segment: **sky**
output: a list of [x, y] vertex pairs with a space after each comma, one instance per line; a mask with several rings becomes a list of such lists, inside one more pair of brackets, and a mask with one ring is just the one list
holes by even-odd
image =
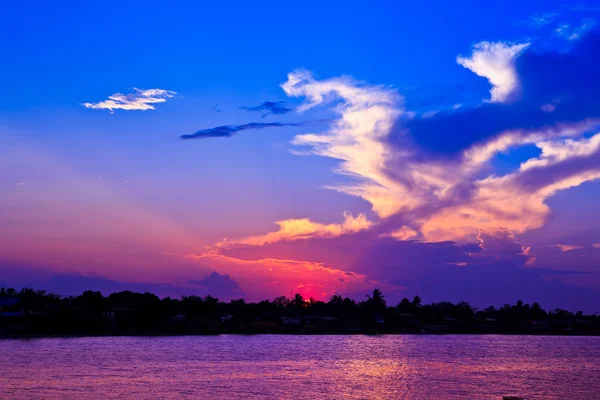
[[450, 2], [280, 2], [204, 4], [197, 2], [79, 2], [54, 4], [25, 1], [0, 5], [0, 91], [0, 286], [30, 286], [69, 296], [89, 289], [107, 292], [130, 289], [172, 297], [191, 294], [258, 300], [296, 293], [325, 300], [335, 293], [361, 300], [376, 287], [383, 291], [390, 304], [418, 294], [424, 301], [467, 301], [478, 307], [523, 301], [573, 310], [600, 311], [600, 212], [596, 203], [600, 190], [600, 89], [600, 6], [560, 1]]

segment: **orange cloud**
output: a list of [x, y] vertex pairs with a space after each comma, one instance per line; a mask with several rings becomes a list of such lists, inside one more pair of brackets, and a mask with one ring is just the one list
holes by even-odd
[[583, 246], [572, 245], [562, 244], [556, 244], [552, 246], [554, 246], [558, 248], [563, 252], [565, 252], [573, 250], [583, 249]]
[[306, 239], [316, 237], [336, 237], [341, 235], [359, 232], [370, 228], [372, 224], [364, 214], [359, 214], [355, 217], [349, 213], [344, 213], [344, 221], [340, 224], [323, 224], [312, 221], [306, 218], [298, 219], [290, 219], [275, 222], [279, 227], [278, 231], [268, 233], [264, 235], [253, 236], [239, 240], [231, 241], [225, 240], [219, 243], [216, 247], [227, 247], [231, 245], [245, 245], [258, 246], [275, 243], [281, 241], [291, 241], [301, 239]]
[[402, 241], [413, 239], [417, 237], [418, 236], [418, 232], [410, 227], [406, 226], [402, 226], [401, 228], [390, 233], [386, 234], [382, 234], [381, 237], [389, 237]]

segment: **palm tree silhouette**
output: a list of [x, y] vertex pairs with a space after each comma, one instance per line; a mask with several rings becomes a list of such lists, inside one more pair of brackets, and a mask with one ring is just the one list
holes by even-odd
[[372, 304], [377, 307], [383, 307], [387, 304], [385, 300], [382, 292], [378, 289], [374, 289], [373, 291], [373, 295], [371, 296], [367, 295], [368, 299], [368, 301]]
[[305, 303], [302, 295], [298, 293], [296, 293], [293, 298], [291, 302], [292, 305], [296, 308], [303, 308], [305, 305]]

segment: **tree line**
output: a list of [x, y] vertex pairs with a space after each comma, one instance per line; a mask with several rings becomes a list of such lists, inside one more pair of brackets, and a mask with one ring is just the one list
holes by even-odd
[[475, 308], [466, 302], [442, 302], [423, 304], [418, 295], [411, 299], [404, 298], [397, 304], [388, 304], [382, 292], [377, 289], [360, 301], [334, 294], [327, 302], [305, 297], [298, 293], [291, 297], [281, 296], [271, 300], [251, 302], [241, 299], [224, 302], [213, 296], [183, 296], [179, 298], [161, 298], [154, 294], [123, 291], [105, 296], [96, 291], [85, 291], [81, 295], [64, 297], [43, 291], [26, 288], [20, 290], [1, 288], [0, 293], [0, 337], [68, 335], [203, 334], [236, 333], [495, 333], [518, 334], [563, 334], [600, 335], [600, 316], [568, 311], [563, 309], [545, 310], [538, 303], [526, 304], [522, 301], [500, 307]]

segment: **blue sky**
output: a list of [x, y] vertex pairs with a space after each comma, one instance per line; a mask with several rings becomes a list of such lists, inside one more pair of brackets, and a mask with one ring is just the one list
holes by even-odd
[[371, 82], [382, 82], [402, 88], [439, 83], [464, 83], [474, 78], [454, 63], [455, 55], [468, 52], [471, 44], [483, 40], [491, 41], [529, 37], [536, 34], [528, 20], [534, 15], [563, 8], [559, 1], [508, 2], [495, 6], [476, 1], [423, 3], [403, 2], [377, 2], [368, 6], [363, 2], [303, 2], [300, 7], [273, 2], [254, 3], [240, 2], [205, 5], [195, 2], [179, 2], [166, 7], [155, 2], [126, 2], [81, 3], [59, 6], [34, 2], [13, 2], [3, 7], [2, 35], [13, 40], [3, 41], [2, 49], [12, 62], [2, 64], [2, 73], [8, 80], [8, 88], [14, 96], [1, 102], [4, 111], [40, 106], [71, 107], [76, 103], [131, 87], [166, 87], [190, 95], [216, 95], [224, 99], [232, 95], [254, 97], [283, 97], [277, 86], [290, 69], [301, 67], [316, 71], [323, 76], [336, 76], [343, 73]]

